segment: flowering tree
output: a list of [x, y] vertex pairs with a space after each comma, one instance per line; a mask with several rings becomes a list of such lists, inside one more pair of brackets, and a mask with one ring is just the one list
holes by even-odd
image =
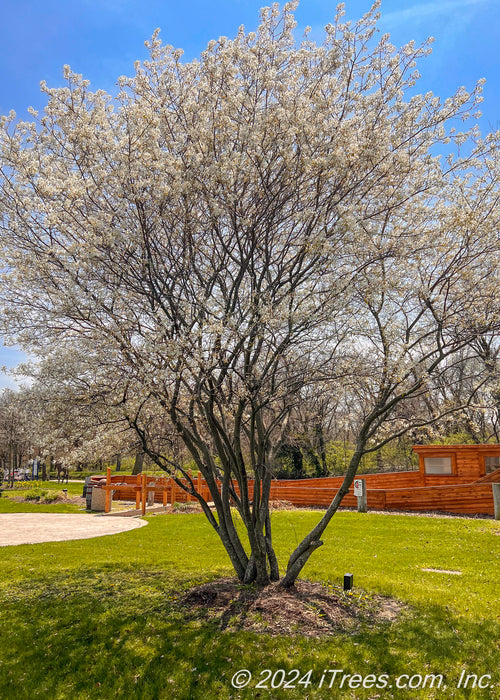
[[500, 348], [498, 338], [486, 337], [479, 337], [473, 340], [472, 347], [464, 349], [453, 361], [453, 381], [442, 382], [440, 377], [435, 377], [435, 389], [432, 397], [427, 397], [426, 402], [430, 415], [435, 415], [438, 404], [460, 406], [459, 411], [448, 414], [441, 423], [436, 423], [430, 428], [434, 433], [434, 437], [439, 437], [439, 432], [458, 436], [461, 442], [468, 441], [479, 443], [493, 441], [500, 442]]
[[[264, 584], [281, 577], [272, 542], [269, 496], [275, 458], [300, 392], [353, 390], [358, 414], [356, 447], [344, 483], [322, 519], [291, 555], [282, 584], [292, 586], [346, 493], [364, 453], [412, 426], [398, 406], [428, 390], [431, 375], [445, 371], [450, 357], [479, 333], [488, 334], [498, 321], [493, 290], [498, 239], [498, 203], [494, 186], [496, 138], [455, 131], [456, 125], [481, 100], [479, 84], [470, 95], [462, 88], [448, 100], [414, 94], [416, 60], [428, 53], [429, 46], [394, 48], [385, 35], [376, 40], [376, 7], [356, 24], [343, 23], [340, 13], [320, 44], [294, 40], [293, 4], [263, 10], [259, 31], [211, 42], [199, 61], [181, 62], [182, 53], [152, 37], [149, 60], [137, 65], [134, 78], [119, 78], [120, 92], [115, 100], [102, 91], [89, 92], [89, 82], [65, 68], [66, 88], [43, 88], [48, 100], [44, 115], [33, 114], [33, 123], [14, 123], [14, 114], [4, 120], [0, 137], [4, 330], [14, 340], [43, 354], [75, 347], [82, 356], [98, 353], [108, 401], [119, 409], [141, 439], [145, 451], [166, 471], [182, 474], [222, 541], [240, 580]], [[182, 442], [208, 483], [213, 504], [205, 501], [175, 455], [167, 454], [157, 439], [159, 415]], [[436, 153], [449, 140], [467, 153], [443, 162]], [[235, 524], [236, 512], [244, 522], [250, 548], [243, 544]], [[247, 484], [255, 479], [252, 499]]]
[[5, 475], [7, 480], [12, 484], [14, 480], [14, 473], [16, 469], [20, 469], [29, 456], [33, 438], [32, 423], [28, 412], [16, 393], [10, 389], [4, 388], [0, 393], [0, 483]]
[[110, 389], [99, 368], [104, 360], [91, 351], [80, 355], [77, 348], [67, 347], [51, 354], [41, 362], [20, 364], [11, 374], [18, 377], [25, 386], [17, 393], [18, 399], [30, 412], [35, 443], [43, 455], [52, 456], [68, 465], [72, 464], [82, 465], [104, 459], [111, 461], [119, 454], [132, 452], [139, 447], [137, 435], [130, 427], [122, 413], [106, 400]]

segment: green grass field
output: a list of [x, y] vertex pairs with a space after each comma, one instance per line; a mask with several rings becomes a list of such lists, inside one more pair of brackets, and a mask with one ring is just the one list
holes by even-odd
[[0, 498], [0, 513], [30, 512], [47, 513], [55, 512], [68, 513], [80, 513], [85, 512], [77, 505], [69, 503], [59, 503], [49, 504], [32, 502], [20, 503], [14, 499], [24, 497], [30, 492], [35, 491], [40, 491], [60, 492], [63, 488], [67, 489], [69, 497], [82, 495], [83, 487], [83, 483], [77, 483], [59, 484], [56, 482], [43, 482], [33, 482], [21, 488], [7, 489], [5, 483], [3, 486], [3, 492]]
[[[37, 697], [54, 699], [117, 698], [367, 698], [498, 698], [500, 694], [500, 604], [499, 597], [500, 523], [489, 520], [431, 518], [338, 512], [326, 534], [325, 546], [316, 552], [304, 572], [304, 578], [339, 584], [345, 571], [354, 573], [355, 596], [366, 590], [392, 596], [409, 605], [398, 621], [322, 639], [266, 635], [247, 632], [219, 632], [214, 624], [179, 608], [178, 599], [190, 586], [232, 573], [225, 552], [202, 515], [182, 514], [150, 517], [148, 527], [117, 535], [87, 540], [6, 547], [0, 550], [0, 697], [6, 700]], [[287, 553], [318, 518], [317, 511], [283, 511], [272, 516], [280, 563], [285, 565]], [[326, 669], [343, 669], [344, 674], [360, 674], [369, 688], [341, 687], [338, 673], [331, 689], [318, 684]], [[269, 676], [266, 689], [254, 687], [270, 674], [258, 675], [265, 669], [286, 671], [286, 681], [295, 677], [292, 668], [311, 675], [293, 688], [270, 688], [281, 683], [282, 675]], [[430, 674], [443, 674], [444, 687], [418, 689], [396, 688]], [[462, 671], [482, 677], [488, 688], [471, 690], [456, 687]], [[246, 690], [232, 688], [231, 678], [238, 669], [248, 669], [254, 677]], [[387, 674], [387, 687], [377, 690], [369, 676]], [[462, 571], [462, 575], [425, 572], [423, 568]]]

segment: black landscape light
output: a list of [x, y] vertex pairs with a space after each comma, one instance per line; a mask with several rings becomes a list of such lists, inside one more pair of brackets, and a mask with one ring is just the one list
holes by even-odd
[[344, 580], [343, 587], [344, 591], [352, 590], [353, 586], [353, 574], [351, 573], [346, 573], [344, 576]]

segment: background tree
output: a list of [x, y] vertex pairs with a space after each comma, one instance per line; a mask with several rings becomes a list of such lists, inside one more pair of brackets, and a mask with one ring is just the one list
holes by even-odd
[[497, 341], [493, 338], [477, 337], [471, 346], [466, 348], [455, 358], [446, 384], [436, 376], [434, 393], [426, 399], [428, 411], [431, 416], [439, 412], [437, 405], [455, 406], [457, 410], [447, 415], [446, 419], [432, 426], [434, 439], [438, 431], [456, 442], [482, 443], [500, 439], [499, 424], [500, 396], [499, 385], [500, 379], [499, 356], [500, 349]]
[[33, 417], [31, 428], [36, 443], [44, 454], [53, 456], [69, 465], [75, 465], [78, 470], [98, 462], [117, 462], [117, 456], [124, 454], [143, 454], [137, 435], [114, 404], [115, 391], [122, 381], [122, 377], [106, 377], [104, 364], [94, 351], [79, 352], [77, 346], [66, 348], [60, 347], [58, 351], [52, 352], [40, 362], [20, 365], [12, 374], [24, 379], [25, 387], [16, 394]]
[[[62, 342], [100, 353], [106, 377], [120, 378], [108, 395], [140, 437], [145, 453], [166, 471], [181, 473], [222, 541], [240, 580], [264, 584], [281, 576], [272, 544], [269, 493], [276, 457], [301, 390], [341, 391], [347, 385], [354, 401], [356, 440], [344, 483], [319, 523], [291, 555], [282, 583], [292, 586], [346, 493], [364, 454], [409, 431], [414, 422], [397, 408], [429, 391], [431, 376], [446, 373], [451, 357], [480, 334], [485, 337], [497, 327], [495, 263], [498, 252], [498, 205], [496, 189], [496, 138], [452, 131], [479, 101], [480, 86], [469, 95], [463, 88], [448, 100], [414, 94], [416, 60], [428, 53], [428, 45], [395, 49], [385, 35], [376, 40], [376, 7], [353, 26], [338, 16], [319, 47], [306, 36], [298, 45], [294, 37], [293, 4], [265, 9], [257, 32], [211, 42], [199, 61], [181, 62], [182, 52], [161, 44], [156, 32], [149, 45], [150, 60], [137, 64], [135, 77], [119, 79], [120, 93], [115, 101], [103, 91], [90, 92], [88, 82], [65, 68], [66, 88], [43, 88], [49, 98], [44, 114], [25, 124], [6, 119], [0, 136], [4, 329], [15, 340], [42, 353]], [[213, 507], [198, 492], [179, 459], [164, 453], [154, 426], [162, 412], [207, 481]], [[436, 154], [449, 139], [464, 152], [445, 162]], [[249, 549], [237, 533], [236, 512], [245, 524]]]
[[25, 466], [30, 456], [34, 457], [34, 441], [36, 437], [34, 426], [34, 416], [20, 395], [14, 391], [6, 388], [0, 392], [0, 467], [2, 478], [6, 475], [6, 480], [13, 484], [15, 472]]

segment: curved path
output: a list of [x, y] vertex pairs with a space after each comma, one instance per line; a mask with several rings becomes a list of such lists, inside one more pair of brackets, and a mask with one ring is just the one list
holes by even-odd
[[101, 515], [50, 513], [13, 513], [11, 514], [0, 514], [0, 546], [37, 543], [91, 538], [119, 533], [141, 527], [147, 524], [147, 521], [134, 518], [106, 517]]

